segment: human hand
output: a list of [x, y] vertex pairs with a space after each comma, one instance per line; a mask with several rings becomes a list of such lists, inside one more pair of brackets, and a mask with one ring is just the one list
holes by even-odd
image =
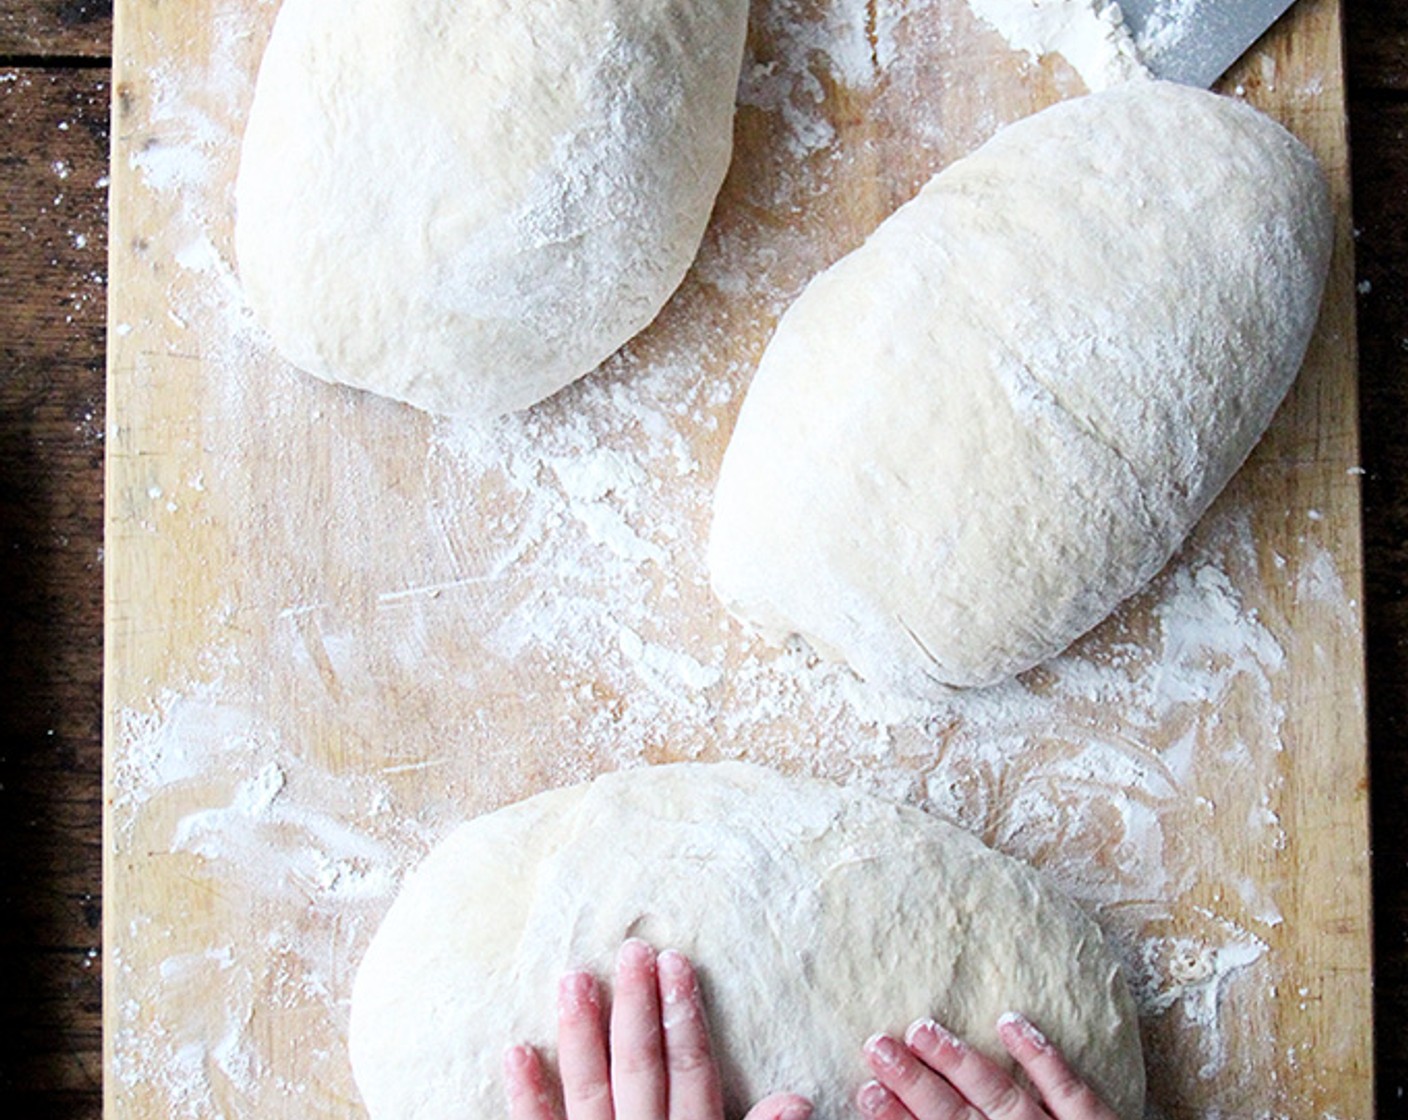
[[1115, 1113], [1077, 1076], [1060, 1053], [1029, 1020], [1017, 1015], [1006, 1015], [997, 1024], [1001, 1041], [1039, 1094], [1039, 1099], [1017, 1084], [998, 1064], [930, 1020], [919, 1020], [910, 1027], [903, 1042], [885, 1035], [875, 1035], [865, 1045], [865, 1055], [878, 1080], [867, 1082], [857, 1094], [857, 1104], [866, 1120], [1119, 1120]]
[[[696, 976], [690, 962], [676, 951], [655, 952], [639, 939], [625, 941], [617, 958], [608, 1037], [601, 988], [588, 972], [570, 972], [560, 980], [558, 995], [558, 1063], [566, 1120], [723, 1120], [723, 1095]], [[516, 1044], [506, 1052], [504, 1061], [510, 1120], [557, 1120], [550, 1083], [538, 1053], [530, 1047]], [[809, 1120], [811, 1103], [796, 1094], [778, 1093], [763, 1099], [750, 1110], [744, 1120]]]

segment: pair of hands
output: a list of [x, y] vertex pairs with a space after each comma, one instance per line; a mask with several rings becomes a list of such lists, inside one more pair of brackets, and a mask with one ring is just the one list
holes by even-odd
[[[642, 941], [626, 941], [617, 958], [609, 1030], [604, 1020], [602, 991], [592, 975], [578, 971], [562, 977], [558, 994], [558, 1057], [565, 1120], [723, 1120], [722, 1090], [696, 976], [688, 960], [674, 950], [657, 954]], [[1026, 1019], [1009, 1014], [998, 1025], [999, 1038], [1040, 1095], [1039, 1100], [1020, 1086], [998, 1065], [930, 1020], [918, 1020], [901, 1039], [881, 1034], [865, 1042], [864, 1055], [875, 1077], [860, 1088], [856, 1103], [865, 1120], [1117, 1120], [1115, 1114], [1075, 1074], [1057, 1050]], [[535, 1050], [521, 1044], [506, 1051], [505, 1066], [510, 1120], [557, 1120], [549, 1078]], [[809, 1120], [812, 1104], [797, 1094], [777, 1093], [751, 1107], [744, 1120]]]

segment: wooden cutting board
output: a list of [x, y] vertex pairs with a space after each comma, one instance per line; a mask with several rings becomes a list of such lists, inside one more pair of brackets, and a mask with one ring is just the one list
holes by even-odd
[[1318, 335], [1297, 385], [1260, 447], [1164, 574], [1066, 655], [1010, 684], [917, 712], [879, 701], [844, 672], [752, 641], [711, 600], [702, 563], [711, 485], [741, 397], [776, 318], [810, 275], [854, 246], [927, 178], [1007, 122], [1083, 89], [1063, 62], [1018, 56], [956, 0], [755, 0], [731, 172], [695, 269], [657, 322], [599, 372], [529, 413], [481, 431], [307, 379], [272, 355], [243, 307], [231, 249], [232, 190], [241, 128], [276, 7], [274, 0], [197, 0], [182, 4], [117, 2], [108, 403], [106, 969], [107, 1114], [113, 1118], [362, 1116], [344, 1052], [348, 1001], [358, 959], [405, 870], [461, 818], [602, 770], [687, 758], [743, 758], [835, 779], [919, 805], [1040, 866], [1095, 915], [1124, 959], [1141, 1008], [1153, 1105], [1165, 1116], [1276, 1115], [1366, 1118], [1371, 1114], [1370, 954], [1352, 258], [1338, 2], [1303, 0], [1224, 83], [1282, 121], [1316, 150], [1332, 181], [1340, 241]]

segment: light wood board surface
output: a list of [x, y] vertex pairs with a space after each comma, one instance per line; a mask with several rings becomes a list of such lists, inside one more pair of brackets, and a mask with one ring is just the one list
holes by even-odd
[[276, 5], [258, 0], [206, 0], [180, 5], [118, 0], [114, 57], [107, 506], [106, 1088], [108, 1116], [361, 1116], [345, 1057], [346, 1008], [357, 960], [404, 871], [458, 819], [615, 766], [735, 756], [832, 778], [913, 802], [1044, 868], [1101, 922], [1126, 963], [1140, 1003], [1155, 1114], [1359, 1118], [1371, 1115], [1370, 969], [1352, 260], [1338, 2], [1304, 0], [1224, 83], [1282, 121], [1316, 150], [1332, 181], [1340, 239], [1319, 333], [1298, 383], [1262, 444], [1166, 572], [1065, 656], [1011, 684], [918, 713], [880, 705], [842, 672], [751, 642], [711, 601], [701, 564], [709, 495], [733, 416], [776, 317], [809, 276], [858, 242], [928, 177], [1005, 123], [1082, 88], [1059, 61], [1032, 65], [972, 18], [963, 1], [755, 0], [731, 172], [695, 270], [657, 323], [601, 371], [526, 415], [482, 433], [303, 377], [271, 353], [243, 310], [231, 250], [232, 189], [242, 122]]

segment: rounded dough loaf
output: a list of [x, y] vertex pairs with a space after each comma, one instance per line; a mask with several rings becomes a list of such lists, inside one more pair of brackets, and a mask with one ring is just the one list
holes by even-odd
[[1003, 129], [975, 153], [944, 170], [857, 249], [814, 280], [781, 319], [739, 415], [716, 491], [709, 559], [714, 589], [731, 611], [775, 640], [800, 633], [816, 650], [890, 691], [931, 698], [950, 686], [990, 685], [1045, 660], [1098, 622], [1161, 568], [1258, 440], [1297, 373], [1313, 330], [1330, 257], [1332, 222], [1325, 182], [1311, 154], [1284, 129], [1243, 103], [1174, 84], [1140, 81], [1058, 105]]
[[917, 1016], [933, 1015], [989, 1052], [1001, 1054], [994, 1023], [1003, 1012], [1021, 1010], [1039, 1024], [1125, 1120], [1141, 1117], [1144, 1079], [1137, 1023], [1129, 995], [1096, 927], [1032, 870], [920, 811], [748, 764], [662, 766], [607, 775], [589, 784], [542, 794], [460, 826], [410, 875], [366, 953], [355, 982], [350, 1030], [353, 1071], [373, 1120], [499, 1120], [507, 1114], [499, 1064], [506, 1045], [527, 1040], [551, 1056], [556, 978], [568, 967], [591, 967], [606, 978], [618, 944], [630, 934], [688, 953], [701, 971], [731, 1118], [770, 1091], [790, 1089], [813, 1097], [821, 1120], [851, 1116], [851, 1094], [867, 1075], [860, 1057], [861, 1042], [876, 1030], [900, 1031]]
[[236, 248], [242, 281], [257, 318], [289, 361], [314, 375], [393, 397], [434, 412], [485, 418], [527, 407], [592, 369], [653, 320], [694, 259], [730, 159], [734, 102], [746, 30], [747, 0], [343, 0], [285, 0], [265, 53], [245, 136], [236, 191]]

